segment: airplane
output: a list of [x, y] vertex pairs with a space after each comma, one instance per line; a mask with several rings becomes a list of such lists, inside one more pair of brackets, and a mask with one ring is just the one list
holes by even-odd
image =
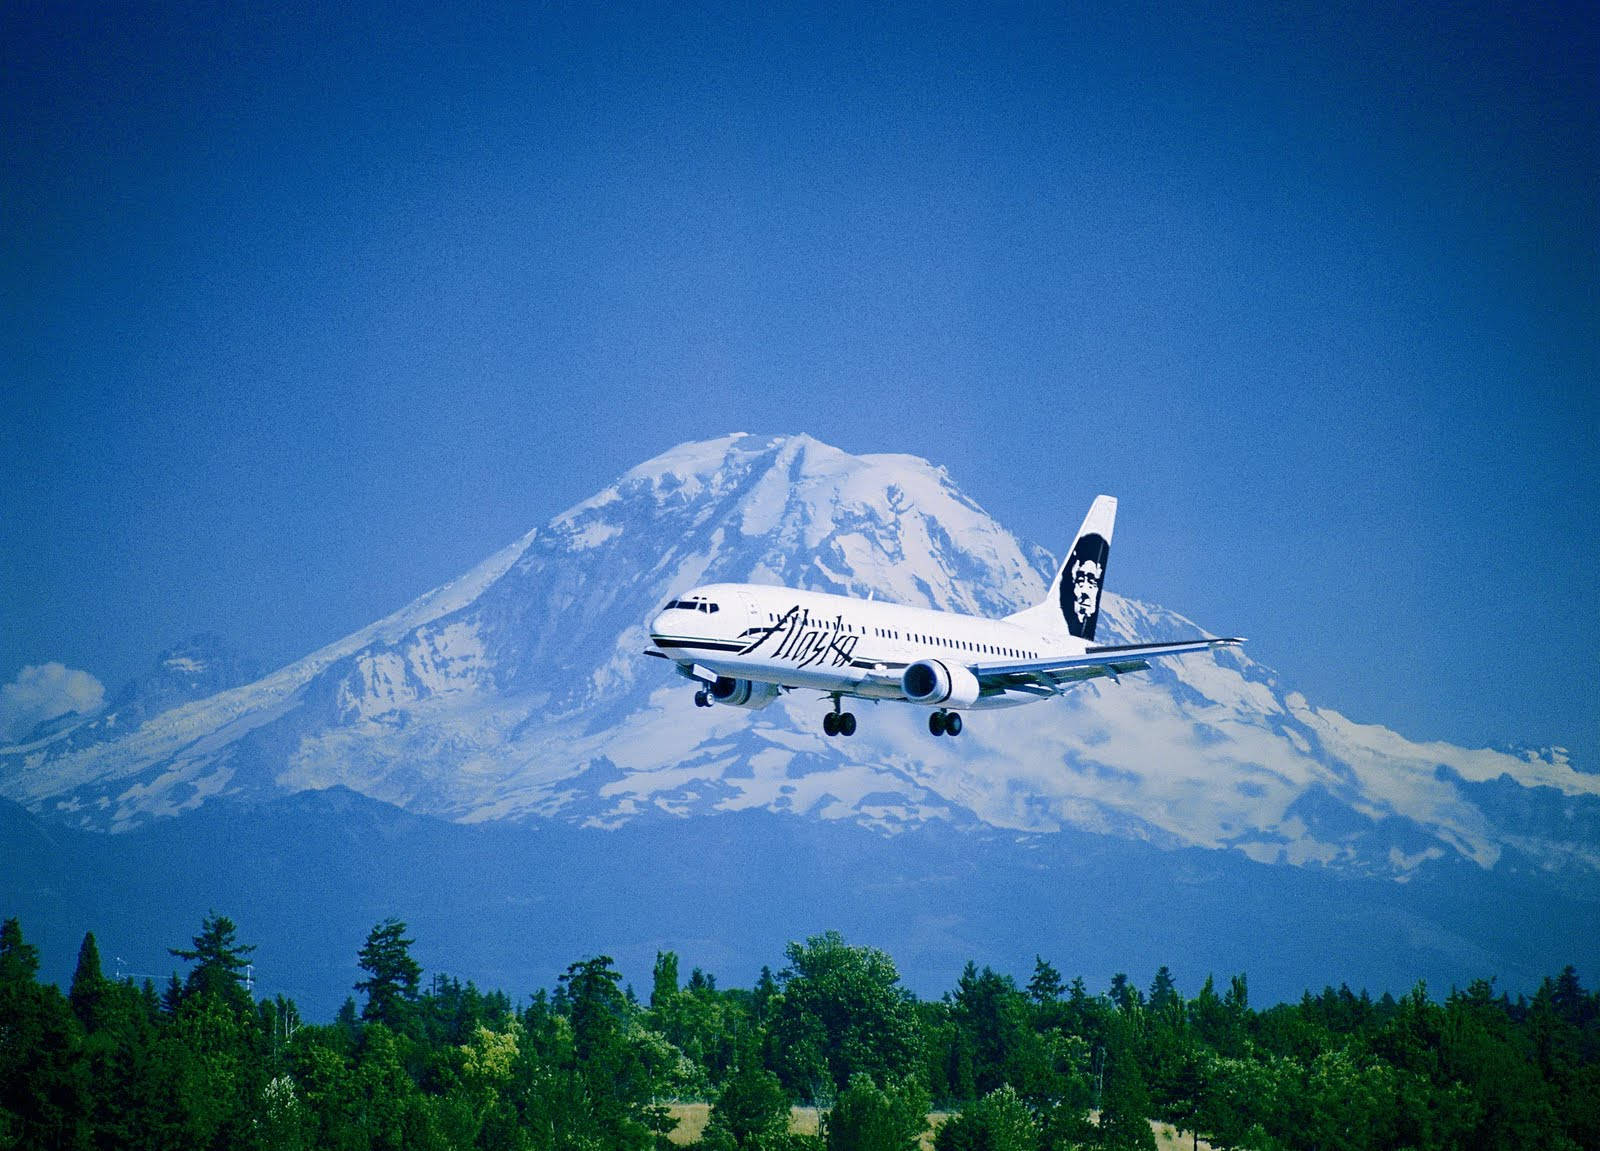
[[1117, 504], [1115, 497], [1097, 496], [1043, 602], [998, 620], [771, 585], [719, 583], [700, 586], [667, 602], [650, 624], [652, 647], [643, 654], [674, 662], [678, 673], [700, 685], [694, 696], [696, 706], [728, 705], [751, 710], [764, 708], [786, 691], [815, 689], [833, 704], [821, 721], [825, 735], [849, 737], [857, 731], [856, 715], [841, 706], [844, 699], [904, 701], [930, 709], [927, 728], [935, 736], [957, 736], [963, 731], [962, 711], [1018, 706], [1053, 697], [1086, 680], [1149, 669], [1148, 660], [1242, 644], [1238, 637], [1098, 646], [1094, 641]]

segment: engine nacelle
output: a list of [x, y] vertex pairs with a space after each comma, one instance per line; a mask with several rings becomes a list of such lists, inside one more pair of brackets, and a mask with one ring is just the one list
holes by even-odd
[[958, 664], [952, 667], [938, 660], [921, 660], [908, 666], [902, 674], [902, 689], [909, 701], [926, 705], [970, 706], [978, 700], [981, 689], [976, 677], [964, 666]]
[[779, 696], [779, 687], [774, 684], [719, 676], [708, 689], [709, 695], [715, 702], [752, 710], [763, 708]]

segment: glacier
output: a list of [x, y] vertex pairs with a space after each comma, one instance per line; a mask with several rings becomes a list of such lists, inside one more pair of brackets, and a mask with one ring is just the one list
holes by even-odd
[[[1042, 599], [1055, 561], [1046, 550], [1020, 541], [959, 489], [944, 469], [909, 455], [850, 455], [808, 436], [733, 435], [675, 446], [396, 613], [270, 674], [182, 695], [117, 697], [104, 713], [0, 749], [0, 795], [47, 821], [99, 832], [127, 832], [219, 802], [260, 803], [303, 792], [341, 788], [411, 813], [468, 825], [547, 820], [612, 831], [641, 820], [755, 812], [859, 826], [888, 837], [935, 825], [1022, 837], [1085, 833], [1139, 841], [1159, 850], [1222, 849], [1253, 861], [1404, 881], [1431, 865], [1463, 861], [1483, 870], [1511, 867], [1593, 888], [1600, 871], [1600, 775], [1578, 769], [1560, 749], [1505, 751], [1417, 741], [1316, 706], [1243, 651], [1186, 656], [1114, 683], [1081, 684], [1059, 699], [1003, 715], [974, 716], [961, 740], [930, 740], [918, 708], [868, 705], [854, 740], [826, 740], [816, 693], [794, 692], [763, 712], [690, 707], [689, 688], [659, 662], [642, 658], [649, 615], [674, 593], [707, 581], [778, 583], [996, 617]], [[1110, 643], [1206, 635], [1194, 620], [1111, 590], [1101, 618]], [[180, 653], [167, 660], [175, 671], [204, 665]]]

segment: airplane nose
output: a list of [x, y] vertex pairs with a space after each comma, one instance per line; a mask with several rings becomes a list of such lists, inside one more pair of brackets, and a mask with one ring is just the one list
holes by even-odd
[[663, 611], [657, 614], [652, 620], [649, 626], [650, 633], [653, 639], [658, 638], [665, 632], [665, 622], [667, 613]]

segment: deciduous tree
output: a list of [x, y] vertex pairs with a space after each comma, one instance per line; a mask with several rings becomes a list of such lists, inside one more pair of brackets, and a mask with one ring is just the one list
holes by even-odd
[[788, 965], [781, 974], [782, 991], [771, 1026], [770, 1058], [787, 1090], [812, 1101], [844, 1088], [856, 1074], [865, 1074], [881, 1084], [917, 1073], [921, 1052], [912, 995], [900, 985], [896, 967], [888, 955], [874, 948], [850, 946], [834, 931], [787, 947]]

